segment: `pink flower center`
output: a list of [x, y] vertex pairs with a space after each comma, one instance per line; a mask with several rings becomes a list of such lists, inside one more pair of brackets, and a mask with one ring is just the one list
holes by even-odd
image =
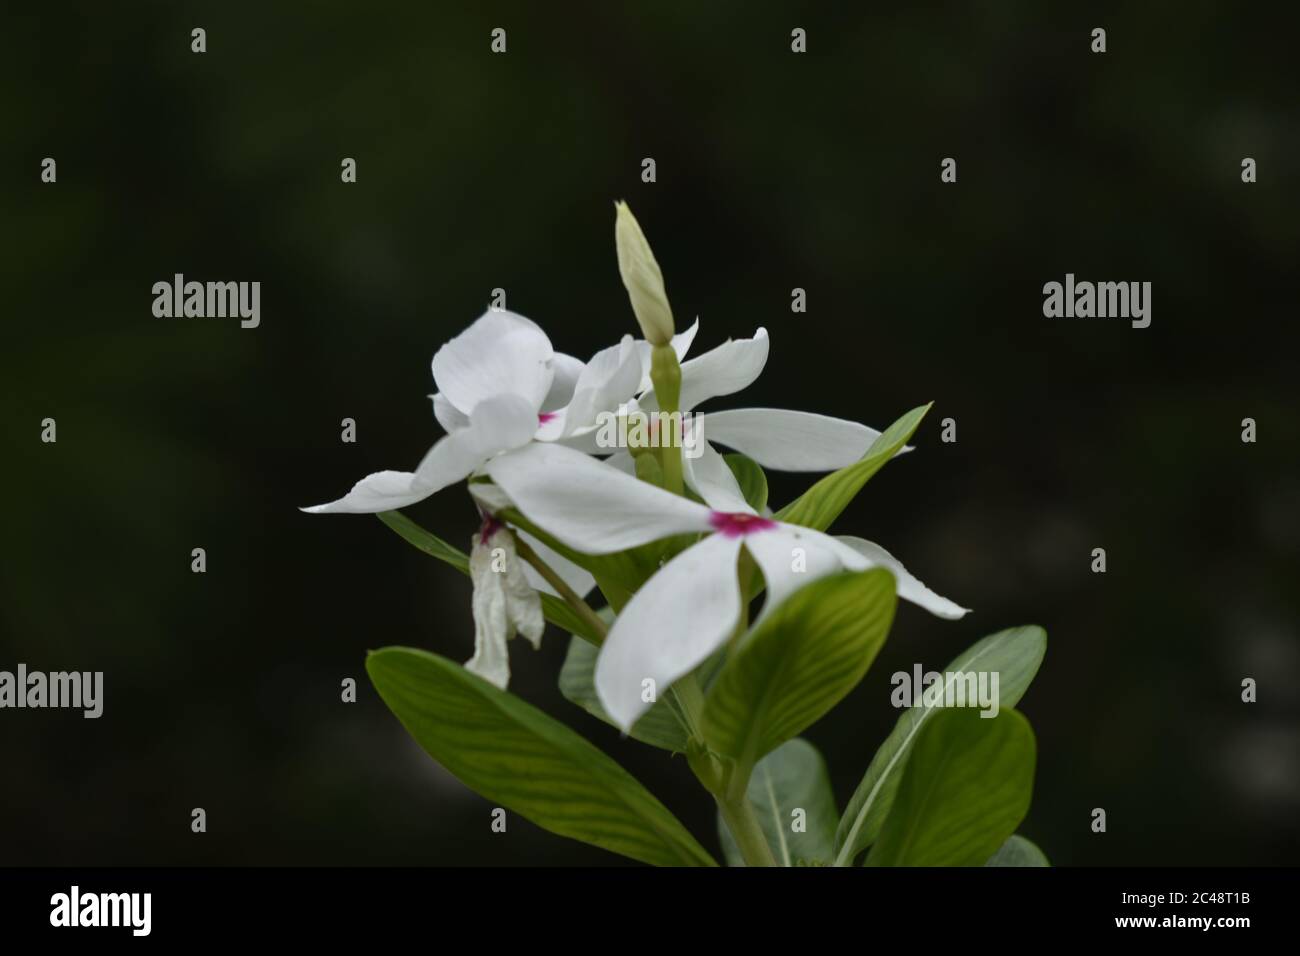
[[492, 515], [484, 515], [483, 521], [480, 530], [480, 544], [486, 546], [493, 535], [504, 527], [504, 523]]
[[539, 425], [544, 425], [555, 418], [557, 414], [556, 412], [543, 412], [538, 414], [538, 421]]
[[757, 515], [742, 513], [730, 513], [711, 511], [709, 518], [710, 523], [715, 530], [727, 537], [741, 537], [762, 531], [769, 530], [778, 526], [776, 521]]

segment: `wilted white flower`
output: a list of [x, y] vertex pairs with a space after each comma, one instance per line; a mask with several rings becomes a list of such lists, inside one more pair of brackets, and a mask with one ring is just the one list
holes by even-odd
[[475, 534], [470, 554], [469, 567], [473, 587], [472, 608], [475, 625], [475, 654], [464, 666], [503, 690], [509, 681], [508, 640], [517, 633], [531, 643], [535, 649], [539, 648], [544, 628], [544, 620], [539, 594], [531, 585], [516, 554], [515, 542], [509, 530], [494, 518], [488, 517], [479, 532]]

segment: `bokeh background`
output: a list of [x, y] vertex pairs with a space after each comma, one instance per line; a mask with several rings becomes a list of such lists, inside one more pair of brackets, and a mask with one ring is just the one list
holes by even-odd
[[[1048, 628], [1049, 656], [1023, 704], [1040, 746], [1034, 805], [1022, 829], [1058, 864], [1293, 864], [1300, 861], [1300, 502], [1295, 299], [1300, 140], [1294, 11], [1224, 4], [1054, 5], [605, 4], [153, 4], [6, 7], [0, 39], [4, 126], [2, 411], [3, 573], [0, 577], [0, 668], [104, 670], [107, 712], [96, 722], [65, 711], [0, 711], [0, 864], [614, 864], [620, 859], [512, 820], [506, 836], [489, 832], [490, 805], [445, 774], [410, 741], [364, 679], [366, 649], [402, 642], [464, 660], [473, 651], [468, 580], [409, 547], [373, 517], [308, 517], [296, 507], [335, 498], [370, 470], [412, 468], [440, 433], [428, 403], [432, 352], [481, 313], [494, 286], [567, 352], [586, 356], [635, 328], [615, 266], [612, 200], [629, 200], [654, 244], [679, 318], [701, 317], [699, 351], [766, 326], [772, 359], [750, 392], [711, 407], [775, 404], [885, 425], [913, 405], [937, 402], [910, 455], [877, 475], [836, 527], [881, 541], [937, 590], [977, 609], [953, 624], [903, 604], [886, 647], [859, 689], [806, 735], [827, 754], [841, 805], [895, 719], [888, 674], [917, 662], [936, 669], [983, 634], [1025, 622]], [[550, 631], [540, 653], [514, 647], [515, 691], [593, 737], [715, 848], [714, 812], [681, 760], [626, 740], [563, 700], [554, 686], [568, 637]], [[1065, 276], [1153, 282], [1153, 324], [1043, 318], [1041, 286]], [[179, 271], [193, 279], [261, 281], [263, 323], [153, 318], [151, 285]], [[454, 488], [409, 511], [417, 521], [464, 546], [476, 522], [468, 496]], [[804, 479], [772, 475], [776, 504], [797, 495]], [[489, 53], [489, 30], [507, 28], [508, 54]], [[1108, 29], [1108, 53], [1088, 52], [1092, 27]], [[958, 158], [958, 184], [939, 183], [944, 156]], [[44, 156], [58, 160], [57, 185], [38, 182]], [[358, 679], [360, 702], [340, 703], [342, 678]], [[340, 183], [341, 158], [357, 158], [359, 182]], [[1091, 548], [1107, 548], [1108, 573], [1089, 572]], [[1243, 156], [1259, 161], [1259, 183], [1240, 182]], [[808, 30], [809, 53], [789, 52], [793, 27]], [[208, 573], [190, 573], [191, 548], [207, 549]], [[939, 421], [956, 418], [958, 443], [939, 442]], [[807, 315], [789, 311], [794, 286], [808, 290]], [[208, 833], [190, 832], [191, 807], [206, 808]], [[1240, 702], [1245, 676], [1259, 680], [1259, 703]], [[359, 442], [340, 443], [342, 418], [357, 419]], [[58, 444], [39, 442], [44, 417], [57, 419]], [[207, 54], [189, 52], [194, 26], [207, 29]], [[1092, 808], [1108, 810], [1108, 833], [1090, 832]], [[1239, 440], [1245, 416], [1258, 420], [1258, 443]], [[641, 158], [657, 160], [657, 183], [640, 181]]]

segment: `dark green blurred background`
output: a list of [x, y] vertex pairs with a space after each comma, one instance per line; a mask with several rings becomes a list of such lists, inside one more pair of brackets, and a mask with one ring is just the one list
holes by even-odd
[[[612, 200], [628, 199], [655, 246], [679, 319], [701, 316], [699, 351], [766, 325], [773, 355], [753, 389], [709, 407], [787, 406], [886, 425], [909, 407], [936, 400], [913, 454], [882, 471], [836, 527], [882, 542], [936, 590], [976, 609], [956, 624], [906, 606], [865, 683], [806, 735], [826, 752], [841, 805], [894, 720], [888, 676], [917, 662], [936, 669], [983, 634], [1024, 622], [1048, 628], [1049, 656], [1021, 707], [1035, 724], [1040, 754], [1034, 805], [1023, 828], [1059, 864], [1296, 863], [1300, 858], [1300, 505], [1295, 298], [1299, 137], [1295, 15], [1230, 4], [1061, 5], [1024, 2], [833, 11], [829, 4], [484, 4], [473, 12], [424, 4], [116, 4], [6, 9], [0, 34], [4, 129], [3, 574], [0, 580], [0, 668], [105, 670], [106, 714], [96, 722], [62, 711], [0, 711], [0, 863], [615, 863], [617, 858], [512, 820], [507, 836], [489, 832], [490, 808], [419, 752], [364, 680], [365, 650], [402, 642], [465, 660], [473, 652], [468, 580], [406, 545], [374, 518], [304, 516], [296, 507], [333, 499], [373, 469], [411, 469], [440, 433], [428, 403], [432, 352], [481, 313], [494, 286], [566, 351], [585, 357], [635, 328], [615, 266]], [[649, 785], [713, 848], [713, 811], [683, 762], [618, 736], [562, 699], [554, 687], [567, 638], [550, 631], [540, 653], [514, 646], [514, 690], [584, 732]], [[1153, 282], [1153, 324], [1043, 318], [1041, 286], [1064, 277]], [[178, 272], [200, 280], [260, 280], [263, 323], [153, 318], [151, 285]], [[476, 522], [468, 496], [454, 488], [409, 511], [415, 519], [464, 547]], [[778, 505], [801, 491], [803, 479], [772, 476]], [[1089, 53], [1091, 27], [1107, 27], [1109, 53]], [[958, 184], [939, 183], [942, 157], [958, 158]], [[1089, 573], [1091, 548], [1107, 548], [1109, 573]], [[1259, 161], [1258, 184], [1240, 183], [1241, 157]], [[494, 26], [508, 29], [508, 54], [488, 52]], [[340, 183], [341, 158], [357, 158], [359, 183]], [[808, 289], [808, 315], [789, 312], [794, 286]], [[958, 443], [939, 443], [939, 420], [957, 419]], [[57, 185], [38, 182], [44, 156], [58, 160]], [[359, 443], [339, 442], [341, 418], [357, 419]], [[794, 26], [808, 30], [809, 54], [789, 52]], [[1259, 680], [1259, 703], [1240, 703], [1244, 676]], [[207, 548], [208, 573], [190, 573], [191, 548]], [[358, 704], [339, 702], [341, 679], [360, 683]], [[38, 440], [45, 416], [58, 419], [58, 444]], [[193, 26], [207, 29], [208, 53], [189, 52]], [[1258, 444], [1239, 441], [1244, 416], [1258, 420]], [[1107, 809], [1108, 833], [1089, 831], [1091, 808]], [[209, 832], [190, 833], [190, 808], [202, 806]], [[657, 160], [658, 182], [640, 182], [645, 156]]]

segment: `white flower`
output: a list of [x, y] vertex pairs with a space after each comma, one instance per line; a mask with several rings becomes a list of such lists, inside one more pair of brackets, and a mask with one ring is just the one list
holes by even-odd
[[[712, 350], [682, 364], [680, 409], [683, 414], [683, 443], [692, 453], [684, 456], [684, 475], [687, 485], [711, 505], [740, 495], [736, 480], [711, 443], [716, 442], [745, 455], [766, 469], [795, 472], [829, 472], [852, 464], [862, 458], [881, 432], [859, 423], [818, 414], [783, 409], [755, 408], [699, 413], [693, 410], [709, 399], [736, 393], [753, 383], [762, 371], [769, 355], [769, 341], [765, 328], [759, 328], [752, 339], [730, 340]], [[642, 395], [638, 403], [640, 410], [652, 415], [659, 408], [653, 393]], [[620, 452], [609, 463], [631, 474], [633, 468], [630, 456]]]
[[489, 517], [474, 538], [469, 563], [473, 591], [472, 606], [475, 625], [475, 654], [464, 666], [501, 689], [506, 689], [510, 675], [507, 641], [517, 633], [539, 649], [544, 628], [544, 621], [539, 594], [531, 585], [523, 570], [523, 562], [517, 557], [513, 536], [499, 522]]
[[[532, 522], [564, 544], [587, 554], [611, 554], [675, 534], [702, 533], [707, 535], [662, 566], [623, 607], [602, 647], [596, 668], [596, 689], [607, 712], [626, 731], [649, 706], [642, 698], [643, 680], [652, 679], [660, 692], [704, 661], [725, 642], [738, 623], [742, 605], [736, 563], [743, 545], [764, 573], [768, 595], [760, 619], [801, 585], [838, 570], [887, 566], [899, 577], [899, 595], [942, 617], [962, 617], [965, 610], [925, 588], [882, 549], [865, 542], [867, 552], [823, 533], [756, 515], [738, 493], [729, 498], [716, 474], [705, 475], [715, 488], [715, 499], [708, 507], [657, 488], [566, 447], [536, 444], [514, 454], [493, 459], [485, 470]], [[699, 471], [728, 468], [719, 456], [694, 462]]]
[[597, 415], [615, 409], [642, 387], [644, 346], [627, 336], [617, 345], [599, 352], [588, 364], [554, 351], [545, 333], [529, 319], [507, 311], [491, 310], [437, 351], [431, 366], [439, 392], [432, 397], [435, 415], [448, 433], [431, 448], [414, 472], [382, 471], [363, 478], [340, 500], [303, 509], [313, 513], [371, 513], [403, 508], [477, 472], [491, 458], [535, 441], [583, 441], [598, 428]]
[[[651, 345], [627, 336], [617, 345], [599, 352], [587, 363], [554, 351], [545, 333], [528, 319], [507, 311], [489, 311], [439, 350], [433, 360], [433, 375], [440, 392], [432, 396], [435, 416], [448, 433], [434, 445], [415, 472], [385, 471], [366, 476], [338, 501], [303, 509], [315, 513], [371, 513], [406, 507], [478, 471], [490, 459], [536, 441], [559, 441], [581, 445], [590, 441], [600, 413], [615, 408], [643, 388]], [[542, 633], [539, 591], [556, 596], [556, 590], [530, 565], [516, 559], [513, 538], [504, 531], [492, 531], [493, 542], [479, 534], [470, 555], [477, 651], [466, 667], [503, 688], [509, 677], [506, 641], [517, 630], [536, 645]], [[593, 576], [526, 533], [516, 532], [578, 596], [585, 596], [594, 586]], [[504, 504], [490, 499], [493, 485], [471, 485], [471, 492], [489, 514]], [[492, 571], [489, 557], [497, 546], [506, 549], [507, 572]], [[699, 323], [672, 341], [680, 357], [688, 350]]]

